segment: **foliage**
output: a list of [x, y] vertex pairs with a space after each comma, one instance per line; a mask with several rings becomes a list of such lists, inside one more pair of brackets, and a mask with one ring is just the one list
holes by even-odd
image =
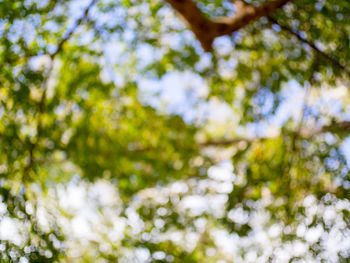
[[[215, 40], [213, 53], [205, 53], [195, 38], [170, 7], [162, 1], [115, 0], [85, 1], [42, 1], [0, 0], [0, 239], [1, 262], [300, 262], [347, 262], [349, 255], [350, 190], [348, 133], [350, 126], [346, 119], [349, 115], [350, 1], [294, 0], [268, 18], [262, 18], [229, 35]], [[198, 7], [209, 16], [231, 15], [235, 7], [227, 1], [201, 1]], [[335, 240], [339, 243], [332, 247], [328, 245]]]

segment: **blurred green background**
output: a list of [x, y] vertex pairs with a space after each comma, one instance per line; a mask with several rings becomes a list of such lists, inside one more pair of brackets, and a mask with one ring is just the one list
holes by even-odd
[[[215, 39], [212, 53], [205, 53], [193, 34], [166, 1], [114, 0], [1, 0], [0, 5], [0, 262], [249, 262], [349, 262], [350, 254], [350, 136], [350, 62], [350, 2], [346, 0], [294, 0], [273, 14], [270, 19], [262, 18], [227, 36]], [[207, 17], [234, 15], [235, 7], [230, 1], [210, 0], [196, 1]], [[265, 1], [249, 1], [256, 5]]]

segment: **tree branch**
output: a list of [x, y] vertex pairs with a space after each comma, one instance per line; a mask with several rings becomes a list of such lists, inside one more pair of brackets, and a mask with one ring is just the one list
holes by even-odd
[[[326, 125], [318, 129], [310, 130], [312, 131], [304, 130], [300, 129], [302, 130], [295, 131], [295, 135], [303, 139], [308, 139], [312, 138], [312, 137], [323, 133], [332, 132], [337, 134], [344, 133], [350, 133], [350, 121], [343, 121], [341, 122], [334, 122], [328, 125]], [[250, 143], [265, 139], [269, 139], [266, 137], [259, 137], [249, 138], [239, 137], [241, 138], [237, 138], [225, 140], [213, 140], [201, 143], [200, 142], [200, 147], [204, 147], [203, 148], [212, 146], [217, 147], [222, 147], [234, 145], [238, 143], [243, 142]]]
[[34, 164], [35, 160], [35, 151], [39, 143], [40, 138], [42, 133], [43, 126], [42, 121], [43, 115], [45, 111], [45, 104], [49, 79], [51, 75], [53, 68], [53, 62], [55, 58], [62, 50], [64, 45], [72, 36], [81, 23], [87, 19], [90, 8], [99, 0], [92, 0], [89, 4], [85, 9], [81, 17], [77, 19], [73, 27], [69, 30], [66, 33], [57, 45], [56, 49], [53, 53], [49, 54], [50, 60], [48, 68], [44, 75], [44, 79], [42, 85], [42, 93], [38, 105], [39, 110], [38, 113], [36, 129], [37, 132], [35, 137], [35, 141], [32, 143], [30, 143], [29, 150], [29, 159], [28, 164], [24, 167], [23, 180], [24, 181], [27, 179], [29, 172], [32, 168]]
[[200, 147], [218, 146], [219, 147], [229, 146], [240, 143], [241, 142], [248, 142], [246, 143], [252, 142], [257, 140], [257, 138], [250, 138], [252, 139], [247, 138], [239, 137], [241, 138], [237, 138], [226, 140], [211, 140], [206, 142], [200, 143]]
[[330, 62], [336, 67], [343, 71], [344, 72], [350, 77], [350, 71], [347, 67], [343, 65], [333, 57], [322, 51], [312, 42], [302, 37], [300, 33], [287, 26], [280, 23], [275, 19], [270, 16], [268, 16], [269, 21], [274, 24], [278, 25], [281, 29], [296, 37], [301, 42], [306, 44], [311, 48], [318, 54]]
[[239, 0], [233, 1], [237, 7], [237, 11], [234, 17], [219, 17], [210, 19], [206, 17], [193, 0], [166, 0], [183, 18], [202, 46], [205, 51], [211, 51], [213, 42], [215, 38], [220, 36], [229, 35], [245, 26], [253, 21], [265, 16], [270, 15], [292, 0], [272, 0], [266, 3], [257, 6], [245, 4], [243, 0]]

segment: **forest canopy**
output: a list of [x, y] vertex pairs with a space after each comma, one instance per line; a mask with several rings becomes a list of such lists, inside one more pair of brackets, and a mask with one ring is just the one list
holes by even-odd
[[236, 262], [350, 262], [350, 93], [350, 2], [346, 0], [154, 0], [0, 0], [0, 262]]

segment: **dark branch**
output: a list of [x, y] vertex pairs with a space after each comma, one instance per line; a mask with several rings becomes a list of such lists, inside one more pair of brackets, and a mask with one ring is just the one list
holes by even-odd
[[338, 61], [334, 58], [328, 54], [319, 49], [314, 43], [308, 40], [301, 36], [300, 32], [297, 31], [287, 26], [280, 23], [275, 19], [270, 16], [268, 16], [269, 21], [274, 24], [278, 25], [281, 29], [291, 34], [297, 38], [301, 42], [306, 44], [311, 48], [318, 54], [330, 62], [336, 67], [343, 71], [344, 72], [350, 77], [350, 71], [347, 67], [343, 65]]
[[24, 171], [23, 180], [25, 180], [29, 172], [32, 168], [35, 161], [35, 157], [34, 152], [38, 145], [41, 135], [43, 127], [42, 122], [42, 116], [45, 111], [45, 103], [48, 85], [48, 81], [51, 75], [53, 68], [53, 62], [55, 58], [62, 50], [64, 45], [72, 36], [81, 23], [87, 19], [89, 11], [93, 5], [98, 1], [96, 0], [92, 0], [88, 6], [85, 9], [81, 17], [77, 20], [72, 28], [66, 33], [58, 44], [54, 53], [48, 54], [50, 57], [50, 63], [48, 68], [45, 74], [44, 79], [42, 86], [42, 94], [38, 104], [39, 109], [38, 116], [38, 121], [36, 129], [37, 131], [36, 137], [34, 142], [30, 144], [29, 153], [29, 159], [28, 164], [24, 167]]
[[[323, 133], [332, 132], [336, 134], [342, 134], [340, 133], [349, 134], [350, 132], [350, 121], [344, 121], [340, 122], [334, 122], [328, 125], [326, 125], [318, 129], [310, 130], [298, 130], [291, 134], [303, 139], [308, 139], [312, 138], [312, 137]], [[229, 139], [225, 140], [214, 140], [205, 142], [200, 144], [200, 147], [204, 147], [203, 148], [212, 146], [217, 147], [222, 147], [231, 146], [239, 143], [242, 142], [250, 143], [255, 142], [261, 140], [268, 139], [267, 137], [263, 137], [245, 138], [240, 137], [240, 138]]]
[[74, 25], [64, 36], [58, 44], [56, 49], [54, 53], [50, 54], [51, 59], [53, 60], [57, 54], [59, 54], [62, 49], [64, 44], [69, 40], [79, 26], [87, 19], [88, 15], [89, 12], [91, 8], [98, 0], [92, 0], [88, 6], [85, 9], [81, 17], [76, 21]]
[[233, 138], [235, 139], [223, 140], [214, 140], [205, 142], [200, 144], [201, 147], [216, 146], [229, 146], [242, 142], [252, 142], [257, 140], [257, 138], [251, 138], [253, 139], [245, 138]]
[[220, 36], [229, 35], [261, 17], [270, 15], [292, 0], [272, 0], [266, 3], [257, 6], [245, 4], [243, 0], [238, 0], [234, 1], [237, 8], [237, 11], [234, 17], [221, 17], [210, 19], [205, 16], [193, 0], [166, 0], [184, 19], [189, 27], [193, 32], [205, 51], [210, 51], [212, 48], [212, 44], [215, 38]]

